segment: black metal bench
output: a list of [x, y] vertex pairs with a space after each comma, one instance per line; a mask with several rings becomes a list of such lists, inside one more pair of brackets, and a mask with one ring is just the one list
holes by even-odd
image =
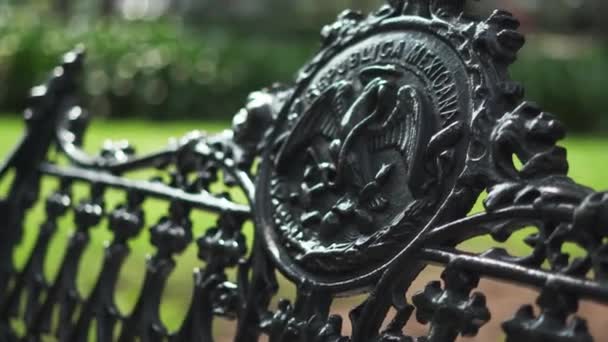
[[[44, 336], [55, 336], [61, 341], [212, 341], [214, 320], [219, 317], [237, 320], [235, 341], [255, 341], [265, 336], [271, 341], [453, 341], [459, 336], [474, 336], [491, 317], [483, 293], [472, 293], [483, 276], [538, 289], [540, 314], [527, 305], [502, 325], [508, 341], [593, 341], [584, 320], [576, 315], [579, 300], [608, 302], [608, 196], [576, 184], [567, 177], [566, 151], [555, 144], [565, 136], [559, 121], [523, 99], [523, 89], [509, 78], [507, 69], [524, 43], [516, 18], [499, 10], [482, 22], [463, 15], [464, 0], [394, 0], [368, 16], [346, 10], [335, 23], [324, 28], [322, 50], [301, 71], [294, 85], [253, 93], [246, 106], [235, 118], [233, 130], [214, 136], [192, 133], [157, 153], [138, 157], [128, 144], [107, 145], [98, 155], [88, 155], [81, 149], [88, 116], [76, 97], [83, 60], [81, 49], [68, 53], [47, 84], [33, 89], [30, 106], [25, 112], [27, 133], [0, 169], [0, 181], [12, 175], [10, 191], [0, 199], [0, 341], [42, 341]], [[180, 329], [169, 332], [160, 319], [160, 300], [178, 254], [196, 240], [202, 265], [195, 273], [191, 306]], [[128, 244], [147, 228], [156, 251], [148, 260], [144, 282], [133, 312], [120, 312], [115, 303], [116, 282], [129, 251]], [[89, 242], [91, 228], [106, 223], [114, 238], [105, 249], [103, 265], [91, 294], [84, 298], [75, 282], [78, 273], [87, 271], [79, 262]], [[531, 225], [538, 231], [525, 239], [534, 252], [519, 258], [497, 248], [479, 254], [463, 252], [454, 246], [487, 233], [500, 242]], [[351, 311], [352, 337], [342, 336], [343, 317], [330, 315], [333, 299], [363, 293], [369, 296]], [[47, 250], [61, 218], [73, 210], [75, 230], [65, 251]], [[433, 282], [409, 299], [404, 295], [423, 268], [428, 264], [443, 265], [442, 282]], [[12, 256], [25, 228], [39, 232], [24, 269], [16, 269]], [[201, 237], [193, 237], [190, 213], [201, 210], [219, 214], [218, 223]], [[298, 288], [295, 302], [281, 301], [275, 310], [270, 304], [277, 291], [277, 270]], [[166, 218], [145, 225], [144, 200], [159, 198], [170, 203]], [[46, 220], [37, 227], [24, 227], [24, 217], [39, 200], [45, 202]], [[243, 190], [248, 206], [209, 189], [217, 181]], [[430, 324], [427, 337], [411, 337], [402, 329], [414, 313], [417, 321]], [[55, 279], [46, 278], [44, 266], [48, 253], [61, 253], [64, 257]], [[103, 196], [111, 189], [123, 192], [124, 205], [106, 209]], [[80, 203], [73, 203], [72, 189], [75, 183], [88, 185], [90, 195]], [[129, 176], [133, 171], [158, 170], [166, 176], [146, 181]], [[484, 213], [467, 216], [482, 191], [488, 190]], [[255, 223], [255, 241], [248, 246], [241, 226], [251, 218]], [[57, 191], [43, 195], [39, 187], [44, 179], [58, 179]], [[573, 243], [584, 249], [586, 255], [571, 259], [562, 247]]]

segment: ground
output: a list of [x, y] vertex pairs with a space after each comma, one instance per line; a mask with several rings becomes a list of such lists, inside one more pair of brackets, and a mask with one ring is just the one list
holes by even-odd
[[[96, 152], [105, 139], [129, 139], [140, 153], [150, 152], [165, 145], [170, 137], [179, 137], [192, 130], [206, 130], [214, 133], [230, 125], [226, 123], [210, 123], [202, 120], [198, 122], [185, 122], [157, 123], [141, 121], [102, 121], [94, 123], [87, 138], [87, 150]], [[572, 177], [579, 182], [589, 185], [599, 190], [608, 189], [608, 178], [605, 174], [608, 163], [608, 138], [573, 135], [562, 144], [568, 148]], [[171, 277], [162, 304], [162, 318], [171, 329], [177, 328], [183, 318], [191, 295], [192, 283], [192, 269], [202, 265], [196, 256], [196, 249], [192, 246], [178, 259], [178, 267]], [[532, 291], [485, 280], [480, 289], [487, 294], [494, 319], [475, 339], [465, 339], [473, 341], [495, 341], [501, 339], [500, 322], [508, 318], [522, 305], [534, 302], [535, 296]], [[121, 309], [127, 313], [133, 306], [144, 274], [145, 256], [153, 251], [148, 242], [148, 234], [143, 235], [132, 244], [133, 251], [124, 269], [129, 270], [121, 275], [119, 285], [121, 289], [117, 298]], [[86, 251], [82, 264], [87, 266], [87, 272], [81, 272], [77, 283], [85, 294], [90, 291], [100, 266], [103, 245], [111, 236], [103, 225], [93, 232], [92, 244]], [[6, 155], [23, 132], [24, 125], [19, 119], [0, 116], [0, 157]], [[54, 275], [61, 260], [66, 240], [73, 226], [68, 216], [52, 243], [51, 254], [46, 266], [48, 277]], [[595, 336], [608, 336], [608, 308], [600, 305], [584, 303], [581, 310], [586, 313]], [[35, 237], [35, 229], [42, 220], [42, 207], [37, 207], [27, 219], [27, 230], [22, 244], [16, 252], [16, 263], [22, 265]], [[214, 216], [198, 212], [193, 218], [195, 234], [199, 235], [206, 229], [213, 226]], [[166, 210], [166, 204], [152, 201], [146, 205], [148, 214], [147, 222], [152, 225]], [[421, 290], [427, 282], [438, 278], [439, 270], [433, 268], [426, 271], [412, 289]], [[354, 298], [349, 300], [340, 300], [336, 305], [334, 311], [347, 317], [347, 309], [362, 298]], [[466, 246], [472, 250], [483, 250], [488, 247], [489, 239], [479, 239]], [[110, 193], [108, 197], [108, 208], [120, 203], [122, 196], [118, 193]], [[515, 252], [525, 251], [525, 247], [516, 239], [505, 246]], [[426, 328], [412, 323], [408, 328], [408, 333], [422, 335]], [[226, 336], [233, 326], [219, 323], [217, 335]], [[281, 290], [281, 296], [291, 298], [294, 292], [290, 286]], [[77, 198], [86, 195], [86, 189], [76, 188]], [[53, 190], [54, 182], [45, 182], [44, 191]], [[7, 190], [7, 182], [0, 182], [0, 194]], [[249, 224], [246, 231], [250, 237], [252, 228]]]

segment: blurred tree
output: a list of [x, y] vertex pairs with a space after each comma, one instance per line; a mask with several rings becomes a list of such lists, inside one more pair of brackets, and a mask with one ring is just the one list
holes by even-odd
[[71, 10], [72, 1], [70, 0], [54, 0], [53, 3], [53, 7], [54, 11], [60, 15], [62, 17], [66, 18], [70, 16]]
[[351, 3], [351, 7], [357, 10], [368, 11], [374, 7], [377, 7], [377, 1], [363, 0], [352, 0]]
[[608, 12], [608, 1], [604, 0], [593, 0], [591, 8], [595, 34], [601, 38], [605, 43], [608, 43], [608, 22], [607, 18]]
[[113, 14], [115, 7], [115, 0], [97, 0], [101, 3], [99, 5], [100, 10], [99, 11], [101, 16], [109, 16]]
[[168, 12], [170, 13], [177, 14], [181, 14], [185, 6], [186, 2], [187, 1], [181, 0], [174, 0], [170, 1]]

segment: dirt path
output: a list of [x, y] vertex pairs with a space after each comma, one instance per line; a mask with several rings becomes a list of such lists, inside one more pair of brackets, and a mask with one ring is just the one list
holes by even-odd
[[[459, 338], [458, 341], [476, 341], [483, 342], [504, 341], [504, 336], [501, 326], [502, 322], [511, 318], [522, 305], [535, 304], [537, 293], [531, 290], [490, 280], [483, 280], [477, 290], [485, 294], [488, 299], [488, 306], [492, 314], [492, 320], [483, 327], [475, 338]], [[596, 342], [608, 341], [608, 306], [600, 305], [595, 303], [581, 302], [579, 315], [587, 320], [590, 330]], [[341, 314], [344, 318], [343, 334], [350, 335], [351, 327], [348, 318], [348, 313], [363, 297], [337, 300], [332, 310], [332, 314]], [[414, 293], [423, 289], [428, 282], [439, 278], [439, 269], [432, 268], [427, 270], [417, 279], [412, 287], [412, 293], [408, 293], [408, 299]], [[405, 328], [406, 333], [412, 336], [424, 336], [429, 328], [418, 323], [413, 318]], [[236, 327], [232, 324], [222, 323], [217, 326], [217, 341], [231, 341], [231, 332]]]

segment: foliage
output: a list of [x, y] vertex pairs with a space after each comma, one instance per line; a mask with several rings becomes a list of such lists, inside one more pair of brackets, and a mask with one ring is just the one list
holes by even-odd
[[313, 49], [311, 45], [295, 41], [274, 40], [211, 28], [198, 32], [189, 31], [173, 20], [127, 22], [112, 18], [91, 24], [84, 20], [73, 20], [67, 25], [51, 20], [40, 21], [36, 14], [16, 11], [9, 20], [0, 21], [0, 84], [11, 85], [0, 89], [0, 110], [18, 112], [25, 106], [24, 100], [30, 87], [43, 79], [50, 68], [57, 64], [59, 56], [79, 43], [84, 43], [88, 50], [87, 73], [84, 81], [87, 101], [99, 116], [110, 114], [114, 117], [146, 116], [157, 119], [217, 117], [227, 118], [233, 115], [244, 102], [249, 92], [269, 85], [278, 80], [289, 81]]
[[[300, 31], [289, 34], [269, 31], [264, 24], [251, 23], [230, 25], [229, 29], [220, 25], [200, 25], [197, 31], [183, 25], [179, 20], [168, 18], [157, 21], [123, 21], [117, 18], [89, 20], [76, 16], [66, 24], [54, 19], [40, 20], [40, 12], [14, 9], [9, 15], [0, 16], [0, 84], [9, 86], [0, 87], [0, 111], [19, 112], [24, 108], [27, 94], [31, 86], [40, 82], [57, 62], [60, 55], [81, 42], [85, 44], [89, 53], [85, 87], [88, 104], [98, 116], [110, 115], [115, 118], [140, 117], [165, 120], [212, 118], [229, 119], [244, 102], [248, 93], [276, 82], [290, 82], [296, 72], [314, 52], [319, 40], [316, 32]], [[546, 109], [558, 115], [570, 130], [587, 131], [608, 131], [608, 115], [603, 112], [608, 106], [608, 96], [604, 96], [604, 89], [608, 89], [608, 46], [593, 42], [579, 45], [576, 38], [556, 41], [551, 37], [539, 36], [529, 41], [512, 71], [512, 77], [523, 84], [527, 92], [527, 99], [540, 103]]]
[[556, 114], [569, 130], [584, 131], [608, 131], [608, 113], [605, 112], [608, 107], [608, 97], [604, 94], [608, 86], [608, 46], [593, 41], [585, 44], [576, 43], [576, 38], [556, 41], [550, 36], [533, 38], [528, 44], [521, 58], [513, 67], [512, 72], [513, 78], [521, 82], [526, 90], [526, 98], [538, 103], [546, 110]]

